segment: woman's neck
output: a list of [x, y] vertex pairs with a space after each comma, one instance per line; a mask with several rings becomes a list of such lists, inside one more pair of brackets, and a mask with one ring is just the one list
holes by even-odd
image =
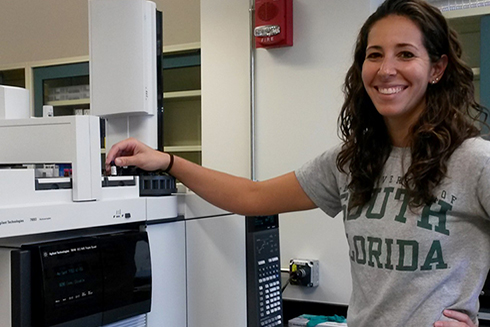
[[396, 147], [404, 148], [409, 146], [409, 135], [408, 131], [402, 129], [398, 129], [392, 130], [388, 129], [392, 145]]

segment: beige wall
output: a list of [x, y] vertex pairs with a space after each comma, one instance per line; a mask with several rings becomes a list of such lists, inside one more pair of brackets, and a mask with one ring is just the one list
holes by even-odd
[[[294, 43], [292, 47], [256, 50], [255, 135], [257, 180], [264, 180], [292, 171], [329, 148], [339, 143], [336, 124], [339, 111], [343, 101], [342, 85], [345, 74], [351, 63], [353, 47], [359, 29], [378, 0], [293, 0]], [[202, 90], [202, 135], [203, 165], [220, 170], [245, 176], [249, 173], [250, 126], [248, 54], [249, 44], [247, 0], [201, 0]], [[288, 268], [290, 258], [318, 259], [320, 263], [320, 285], [315, 288], [288, 286], [283, 294], [286, 299], [343, 304], [347, 304], [352, 290], [351, 283], [348, 247], [341, 217], [332, 220], [317, 208], [312, 211], [282, 214], [280, 218], [281, 267]]]
[[[83, 56], [88, 56], [88, 0], [3, 0], [1, 4], [0, 17], [0, 67], [10, 65], [20, 64], [27, 62]], [[154, 0], [158, 9], [164, 12], [164, 46], [200, 42], [200, 0], [187, 0], [183, 1], [169, 0]]]

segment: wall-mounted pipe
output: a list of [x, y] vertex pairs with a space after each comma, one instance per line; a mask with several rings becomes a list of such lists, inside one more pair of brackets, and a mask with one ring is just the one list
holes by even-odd
[[256, 179], [256, 165], [255, 132], [255, 38], [253, 34], [255, 23], [255, 0], [250, 0], [249, 15], [250, 55], [250, 126], [251, 158], [251, 179], [255, 181]]

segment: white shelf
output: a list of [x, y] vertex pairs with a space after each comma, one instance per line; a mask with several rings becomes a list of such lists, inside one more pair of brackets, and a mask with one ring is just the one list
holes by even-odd
[[164, 95], [164, 99], [170, 100], [175, 99], [185, 99], [196, 98], [201, 97], [201, 90], [191, 90], [189, 91], [185, 91], [165, 92]]
[[[200, 68], [196, 66], [195, 55], [199, 55], [200, 47], [200, 43], [191, 43], [183, 45], [164, 47], [163, 52], [166, 55], [171, 55], [176, 57], [182, 57], [182, 62], [178, 61], [174, 63], [176, 69], [168, 69], [164, 70], [164, 78], [170, 87], [163, 95], [164, 113], [164, 138], [166, 146], [164, 145], [164, 151], [177, 154], [188, 160], [201, 164], [201, 155], [202, 151], [201, 142], [201, 94]], [[193, 64], [187, 67], [186, 62]]]
[[463, 17], [480, 16], [490, 14], [490, 3], [489, 5], [480, 7], [469, 8], [453, 10], [443, 11], [443, 15], [448, 19], [459, 18]]
[[202, 148], [201, 145], [192, 145], [188, 146], [164, 146], [164, 151], [167, 152], [197, 152], [201, 151]]
[[90, 104], [90, 99], [88, 98], [84, 99], [68, 100], [49, 101], [46, 103], [47, 105], [56, 106], [66, 106]]
[[196, 50], [200, 50], [201, 46], [200, 42], [193, 42], [195, 43], [191, 43], [181, 44], [177, 45], [163, 46], [162, 52], [165, 53], [176, 53], [190, 51]]

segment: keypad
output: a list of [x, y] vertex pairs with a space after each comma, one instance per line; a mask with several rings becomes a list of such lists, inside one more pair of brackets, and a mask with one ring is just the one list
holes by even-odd
[[281, 303], [281, 295], [280, 274], [279, 257], [272, 257], [270, 258], [258, 261], [258, 275], [259, 281], [258, 285], [259, 303], [260, 327], [267, 327], [282, 326]]
[[277, 214], [270, 216], [247, 217], [247, 235], [246, 239], [247, 249], [246, 253], [247, 257], [247, 293], [248, 319], [247, 326], [260, 327], [283, 327], [283, 313], [282, 306], [280, 256], [279, 235], [279, 223]]

